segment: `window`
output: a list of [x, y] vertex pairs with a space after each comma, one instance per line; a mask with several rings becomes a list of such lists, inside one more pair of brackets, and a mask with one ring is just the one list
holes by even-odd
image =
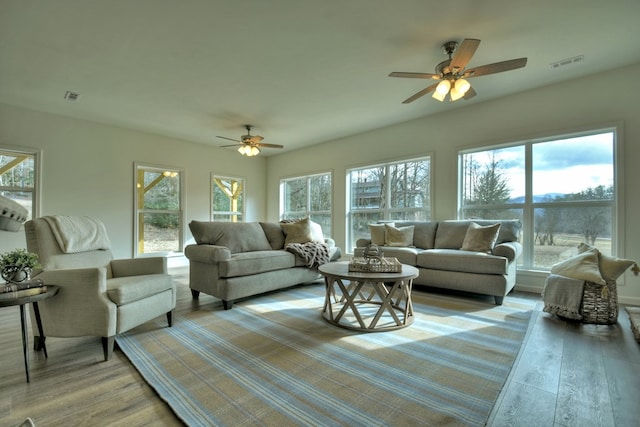
[[348, 220], [347, 247], [354, 248], [357, 239], [370, 237], [368, 224], [383, 220], [403, 220], [422, 221], [431, 219], [431, 176], [430, 157], [422, 158], [349, 170], [347, 174], [348, 198]]
[[245, 187], [243, 179], [218, 176], [212, 175], [212, 214], [211, 216], [213, 221], [235, 222], [243, 222], [244, 218], [244, 199]]
[[36, 192], [38, 180], [37, 165], [37, 154], [31, 150], [31, 152], [0, 148], [0, 195], [16, 202], [28, 210], [27, 218], [31, 219], [38, 216], [38, 210]]
[[584, 242], [594, 245], [605, 254], [615, 253], [616, 205], [615, 144], [616, 139], [615, 128], [526, 142], [511, 146], [461, 152], [459, 156], [461, 176], [460, 183], [460, 218], [510, 219], [514, 217], [523, 221], [522, 241], [524, 252], [519, 264], [522, 268], [546, 270], [556, 263], [575, 255], [577, 244]]
[[320, 174], [310, 175], [281, 180], [280, 185], [280, 219], [294, 219], [308, 217], [313, 221], [321, 225], [324, 236], [332, 236], [332, 222], [331, 218], [332, 204], [332, 180], [331, 173], [324, 173]]
[[183, 245], [183, 238], [182, 234], [183, 224], [182, 196], [183, 172], [177, 169], [149, 166], [137, 164], [135, 168], [136, 174], [136, 184], [135, 247], [135, 255], [181, 252]]

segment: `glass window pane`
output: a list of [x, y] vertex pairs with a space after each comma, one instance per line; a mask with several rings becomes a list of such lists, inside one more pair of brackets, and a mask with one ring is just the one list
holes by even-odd
[[352, 246], [355, 247], [356, 241], [361, 238], [370, 238], [369, 225], [371, 223], [375, 223], [383, 219], [383, 215], [382, 212], [373, 212], [370, 211], [366, 212], [351, 213], [350, 217], [350, 241]]
[[143, 253], [176, 252], [180, 252], [179, 241], [179, 214], [175, 213], [144, 213], [144, 242]]
[[381, 209], [386, 207], [386, 176], [384, 167], [375, 167], [377, 168], [362, 169], [351, 172], [350, 176], [351, 184], [351, 209]]
[[176, 172], [165, 171], [161, 172], [148, 170], [144, 172], [144, 188], [143, 209], [158, 209], [162, 210], [173, 209], [178, 209], [180, 205], [180, 175]]
[[533, 144], [532, 149], [532, 181], [534, 201], [603, 200], [613, 200], [614, 196], [613, 186], [614, 180], [613, 147], [613, 132]]
[[464, 205], [479, 205], [513, 203], [523, 203], [525, 193], [525, 155], [524, 146], [519, 146], [462, 154], [462, 196]]
[[409, 162], [398, 164], [390, 165], [389, 170], [389, 185], [391, 198], [390, 203], [390, 208], [394, 209], [401, 208], [421, 208], [429, 204], [429, 162], [427, 161], [419, 161], [417, 162]]
[[310, 211], [331, 211], [331, 174], [324, 174], [322, 175], [313, 176], [309, 178]]
[[388, 218], [389, 220], [398, 221], [428, 221], [430, 217], [428, 210], [418, 210], [416, 211], [390, 211]]
[[610, 255], [612, 247], [611, 238], [611, 229], [612, 207], [586, 206], [584, 207], [551, 207], [535, 209], [534, 244], [534, 266], [539, 267], [549, 268], [554, 264], [577, 254], [577, 245], [584, 242], [597, 247], [602, 253]]
[[284, 182], [285, 212], [305, 212], [307, 209], [307, 184], [305, 178], [301, 178], [299, 179], [288, 180]]
[[0, 150], [0, 195], [14, 201], [27, 209], [27, 219], [33, 218], [33, 204], [35, 192], [36, 173], [35, 168], [35, 154], [17, 152], [6, 150]]
[[244, 180], [233, 178], [226, 178], [214, 176], [212, 182], [212, 189], [213, 193], [212, 220], [216, 221], [235, 222], [239, 222], [243, 221], [244, 203]]

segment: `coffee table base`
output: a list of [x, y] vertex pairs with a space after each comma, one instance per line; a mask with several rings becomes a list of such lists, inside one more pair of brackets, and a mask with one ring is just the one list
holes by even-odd
[[412, 283], [413, 279], [399, 280], [392, 282], [385, 282], [365, 280], [361, 281], [346, 281], [347, 285], [341, 278], [325, 275], [326, 295], [322, 316], [328, 323], [344, 328], [362, 332], [374, 332], [389, 331], [404, 328], [412, 324], [414, 320], [414, 316], [411, 298]]

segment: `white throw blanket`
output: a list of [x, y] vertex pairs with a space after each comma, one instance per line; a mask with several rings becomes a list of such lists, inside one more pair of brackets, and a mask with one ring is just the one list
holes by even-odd
[[88, 217], [70, 216], [45, 216], [44, 218], [48, 223], [60, 247], [64, 253], [76, 253], [97, 250], [106, 250], [110, 249], [110, 241], [105, 226], [100, 220]]
[[543, 311], [563, 317], [571, 319], [582, 320], [583, 317], [580, 311], [583, 295], [584, 281], [553, 274], [550, 274], [546, 280], [543, 295], [544, 306]]

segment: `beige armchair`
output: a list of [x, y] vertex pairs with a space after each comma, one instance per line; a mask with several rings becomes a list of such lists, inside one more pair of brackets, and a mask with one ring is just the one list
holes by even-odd
[[[102, 336], [104, 359], [108, 360], [113, 352], [115, 336], [166, 313], [168, 325], [172, 327], [172, 318], [176, 303], [176, 290], [171, 277], [167, 273], [166, 258], [160, 257], [113, 260], [109, 240], [103, 225], [100, 221], [85, 217], [44, 217], [26, 221], [25, 226], [27, 250], [38, 254], [42, 269], [34, 272], [33, 277], [42, 279], [44, 283], [60, 286], [59, 292], [55, 297], [38, 303], [45, 336], [61, 337]], [[34, 327], [35, 344], [37, 351], [41, 346], [40, 338]], [[36, 323], [32, 318], [32, 326]]]

